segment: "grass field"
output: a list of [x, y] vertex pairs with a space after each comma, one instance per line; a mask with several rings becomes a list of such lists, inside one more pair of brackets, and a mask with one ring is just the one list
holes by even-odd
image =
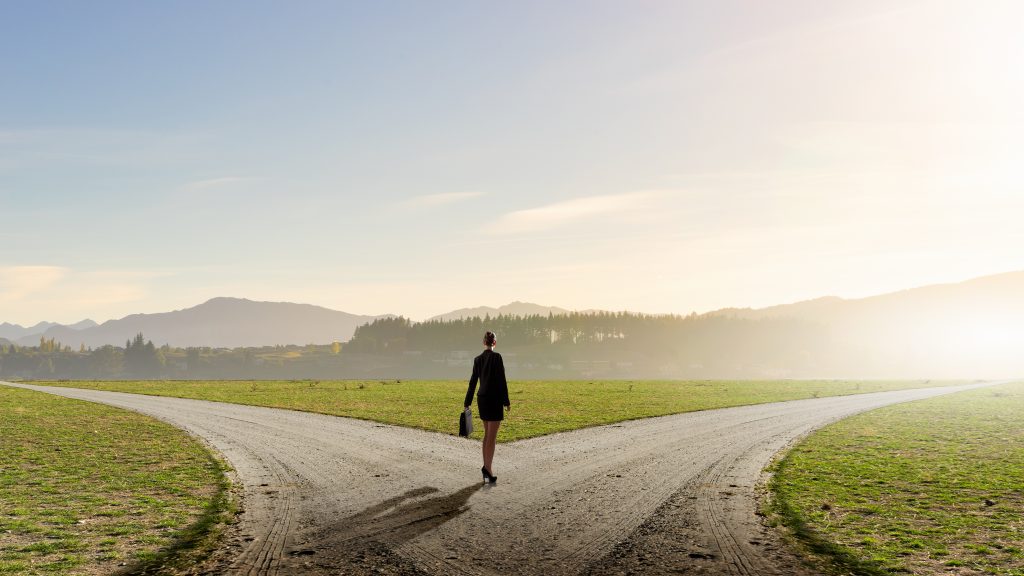
[[[787, 400], [852, 394], [948, 384], [924, 381], [513, 381], [509, 386], [512, 409], [502, 426], [499, 440], [505, 442], [562, 431], [632, 419], [692, 411]], [[104, 382], [77, 381], [40, 383], [74, 387], [201, 399], [298, 410], [352, 417], [453, 434], [457, 432], [457, 423], [467, 385], [461, 381], [113, 381]], [[474, 437], [482, 436], [482, 427], [477, 425]]]
[[0, 385], [0, 569], [0, 574], [93, 574], [187, 562], [192, 551], [205, 549], [215, 536], [215, 526], [228, 511], [227, 485], [222, 467], [205, 448], [176, 428], [133, 412]]
[[773, 509], [811, 551], [824, 556], [845, 574], [980, 574], [1024, 576], [1024, 383], [1015, 383], [884, 408], [841, 421], [810, 436], [780, 461], [772, 481]]

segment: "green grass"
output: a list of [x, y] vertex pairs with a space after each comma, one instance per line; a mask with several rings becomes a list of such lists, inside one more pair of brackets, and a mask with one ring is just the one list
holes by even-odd
[[[508, 384], [512, 408], [501, 428], [499, 440], [505, 442], [579, 428], [641, 418], [693, 411], [769, 402], [951, 384], [924, 381], [514, 381]], [[458, 417], [467, 387], [464, 381], [76, 381], [39, 383], [75, 387], [209, 400], [298, 410], [358, 418], [453, 434], [457, 432]], [[477, 426], [473, 437], [482, 436], [481, 426]]]
[[772, 483], [773, 501], [770, 507], [811, 552], [822, 556], [839, 572], [859, 574], [989, 574], [1024, 576], [1024, 383], [1014, 383], [884, 408], [843, 420], [808, 437], [777, 464]]
[[85, 574], [108, 573], [127, 568], [137, 572], [153, 572], [161, 565], [179, 566], [209, 548], [230, 508], [223, 467], [206, 449], [182, 431], [151, 418], [115, 408], [0, 385], [0, 574]]

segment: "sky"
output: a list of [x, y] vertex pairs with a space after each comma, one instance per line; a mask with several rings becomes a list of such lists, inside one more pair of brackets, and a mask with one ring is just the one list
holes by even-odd
[[757, 307], [829, 295], [856, 297], [1024, 268], [1024, 34], [1024, 4], [1015, 0], [552, 1], [44, 2], [4, 0], [0, 28], [0, 323], [70, 322], [187, 308], [217, 296], [310, 303], [359, 314], [402, 314], [417, 320], [458, 308], [526, 301], [569, 308], [689, 314], [730, 306]]

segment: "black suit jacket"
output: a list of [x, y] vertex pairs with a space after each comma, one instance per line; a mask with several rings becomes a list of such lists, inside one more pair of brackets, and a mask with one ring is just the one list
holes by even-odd
[[471, 406], [473, 395], [479, 381], [479, 396], [486, 402], [500, 403], [504, 406], [510, 406], [506, 377], [501, 354], [488, 349], [474, 359], [472, 376], [469, 382], [469, 387], [465, 399], [464, 406]]

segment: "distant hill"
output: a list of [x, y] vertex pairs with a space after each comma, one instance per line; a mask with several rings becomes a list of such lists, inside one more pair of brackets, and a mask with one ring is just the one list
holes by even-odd
[[98, 326], [98, 323], [90, 319], [86, 319], [71, 325], [67, 325], [67, 327], [73, 329], [77, 330], [81, 330]]
[[759, 309], [741, 308], [728, 308], [706, 313], [710, 316], [725, 316], [748, 319], [791, 317], [825, 323], [863, 321], [868, 318], [885, 323], [910, 317], [917, 319], [947, 317], [953, 314], [977, 315], [984, 312], [1004, 314], [1024, 311], [1024, 270], [972, 279], [963, 282], [932, 285], [859, 299], [846, 299], [830, 296], [790, 304], [778, 305]]
[[[173, 346], [242, 347], [284, 344], [323, 344], [350, 339], [356, 327], [378, 317], [356, 315], [312, 305], [277, 302], [258, 302], [244, 299], [220, 297], [212, 299], [195, 307], [163, 313], [136, 314], [79, 330], [64, 326], [52, 326], [42, 334], [77, 349], [80, 343], [92, 348], [109, 344], [123, 346], [126, 340], [141, 332], [156, 345], [169, 344]], [[17, 340], [20, 344], [35, 345], [39, 338], [37, 334]]]
[[473, 308], [465, 308], [432, 317], [427, 320], [453, 320], [477, 317], [483, 318], [487, 316], [494, 317], [500, 315], [523, 316], [539, 315], [546, 316], [550, 314], [560, 315], [569, 313], [571, 311], [561, 308], [516, 301], [497, 308], [485, 306]]
[[21, 325], [4, 322], [0, 326], [0, 338], [12, 340], [17, 340], [25, 337], [34, 335], [38, 336], [50, 328], [60, 325], [52, 322], [42, 322], [30, 327], [22, 327]]
[[36, 340], [49, 329], [57, 327], [66, 327], [75, 330], [79, 330], [94, 327], [97, 323], [88, 319], [69, 325], [63, 325], [51, 322], [40, 322], [33, 326], [27, 328], [19, 325], [5, 322], [0, 325], [0, 338], [16, 341], [34, 337]]
[[747, 319], [794, 318], [821, 324], [828, 328], [837, 355], [844, 354], [850, 357], [851, 368], [857, 365], [878, 367], [878, 374], [895, 374], [913, 371], [921, 373], [980, 373], [983, 364], [987, 373], [1013, 374], [1020, 368], [1021, 344], [1024, 340], [1024, 270], [972, 279], [964, 282], [933, 285], [859, 299], [828, 297], [760, 309], [723, 309], [706, 315]]

